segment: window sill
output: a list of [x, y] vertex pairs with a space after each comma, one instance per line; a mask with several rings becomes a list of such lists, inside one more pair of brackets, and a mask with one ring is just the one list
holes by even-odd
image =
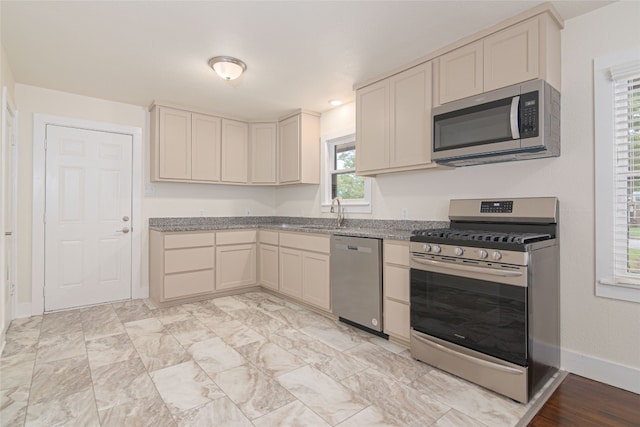
[[[345, 213], [371, 213], [372, 211], [371, 203], [364, 201], [362, 202], [342, 202], [341, 206]], [[326, 213], [330, 213], [331, 203], [322, 203], [321, 206], [321, 212]]]
[[596, 280], [596, 296], [601, 297], [626, 301], [640, 303], [640, 288], [630, 286], [616, 285], [607, 279]]

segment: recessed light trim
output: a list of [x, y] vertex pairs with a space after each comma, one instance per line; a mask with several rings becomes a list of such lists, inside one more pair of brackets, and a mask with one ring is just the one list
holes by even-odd
[[339, 99], [332, 99], [328, 101], [330, 105], [335, 106], [339, 106], [343, 104], [343, 101]]
[[247, 69], [247, 65], [242, 61], [236, 58], [229, 56], [217, 56], [210, 59], [208, 63], [211, 68], [215, 71], [218, 76], [225, 80], [233, 80], [239, 77]]

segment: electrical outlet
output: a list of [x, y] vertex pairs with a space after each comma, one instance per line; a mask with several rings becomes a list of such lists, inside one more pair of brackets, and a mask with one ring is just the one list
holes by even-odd
[[204, 217], [205, 215], [205, 211], [204, 209], [200, 209], [199, 211], [199, 215], [200, 217]]
[[408, 209], [406, 208], [402, 208], [401, 212], [402, 216], [402, 219], [406, 220], [407, 218], [408, 220]]
[[155, 186], [151, 184], [147, 184], [145, 187], [145, 196], [154, 196], [155, 194]]
[[245, 214], [246, 216], [250, 216], [251, 214], [251, 210], [248, 206], [246, 209], [245, 207]]

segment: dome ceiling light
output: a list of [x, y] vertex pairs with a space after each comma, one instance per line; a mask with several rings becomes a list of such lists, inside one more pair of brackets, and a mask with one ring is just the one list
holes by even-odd
[[233, 80], [239, 77], [247, 68], [246, 64], [242, 61], [236, 58], [229, 56], [218, 56], [210, 59], [208, 63], [211, 68], [215, 71], [218, 76], [225, 80]]

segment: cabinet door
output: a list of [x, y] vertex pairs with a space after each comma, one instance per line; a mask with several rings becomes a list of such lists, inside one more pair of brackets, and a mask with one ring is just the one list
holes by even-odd
[[279, 284], [279, 290], [284, 293], [298, 298], [302, 297], [302, 251], [286, 248], [279, 248], [279, 263], [280, 267]]
[[494, 34], [484, 39], [484, 92], [533, 79], [538, 78], [539, 74], [539, 18], [535, 18], [520, 24], [516, 25]]
[[220, 180], [220, 161], [221, 119], [216, 117], [198, 114], [193, 113], [191, 121], [192, 133], [192, 174], [191, 178], [195, 180], [216, 182]]
[[432, 63], [428, 62], [393, 76], [390, 80], [391, 112], [390, 128], [391, 134], [389, 167], [396, 167], [413, 166], [430, 163], [431, 158], [431, 115], [432, 95], [431, 91], [432, 83]]
[[302, 299], [306, 302], [328, 311], [331, 311], [330, 278], [330, 255], [306, 252], [302, 252]]
[[290, 183], [300, 181], [300, 153], [301, 119], [300, 114], [279, 122], [279, 145], [278, 149], [279, 157], [279, 183]]
[[191, 179], [191, 160], [192, 156], [191, 147], [191, 113], [184, 111], [163, 107], [159, 107], [159, 178], [164, 179]]
[[247, 183], [248, 179], [248, 123], [224, 119], [222, 120], [221, 159], [221, 180], [224, 182]]
[[250, 244], [248, 245], [239, 245], [221, 246], [216, 248], [216, 290], [222, 290], [254, 285], [256, 282], [256, 244]]
[[258, 124], [251, 124], [250, 128], [251, 140], [251, 183], [276, 183], [276, 171], [277, 125], [274, 123], [262, 123]]
[[356, 96], [356, 172], [364, 172], [388, 168], [389, 164], [389, 80], [384, 80], [358, 90]]
[[477, 41], [443, 55], [439, 58], [439, 104], [441, 104], [481, 93], [483, 90], [483, 45], [482, 41]]
[[260, 244], [259, 247], [259, 277], [260, 285], [278, 291], [278, 247], [270, 245]]
[[384, 304], [384, 332], [390, 335], [393, 335], [404, 339], [408, 341], [410, 338], [410, 308], [408, 304], [398, 302], [393, 300], [385, 299]]

